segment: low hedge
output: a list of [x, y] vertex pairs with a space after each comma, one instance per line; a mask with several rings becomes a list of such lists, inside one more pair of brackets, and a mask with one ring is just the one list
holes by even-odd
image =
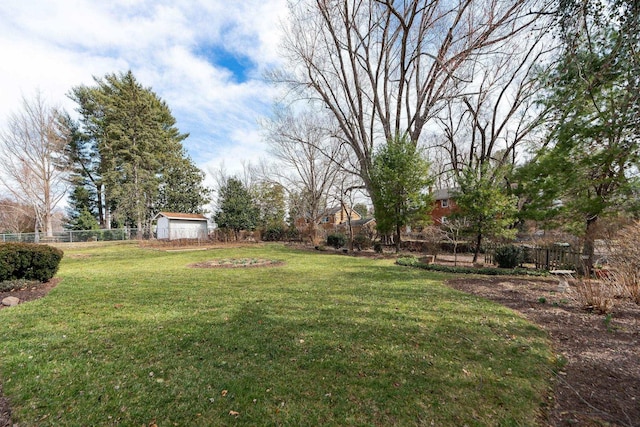
[[427, 264], [420, 262], [416, 257], [402, 257], [397, 259], [396, 264], [406, 266], [418, 268], [433, 271], [449, 273], [462, 274], [494, 275], [492, 276], [503, 275], [516, 275], [539, 276], [547, 276], [549, 272], [541, 270], [530, 270], [522, 268], [506, 269], [491, 267], [480, 267], [482, 268], [469, 267], [447, 266], [435, 264]]
[[51, 246], [45, 245], [25, 243], [2, 243], [0, 246], [0, 281], [23, 279], [28, 280], [36, 280], [42, 282], [46, 282], [52, 278], [58, 270], [59, 265], [64, 253], [60, 250]]

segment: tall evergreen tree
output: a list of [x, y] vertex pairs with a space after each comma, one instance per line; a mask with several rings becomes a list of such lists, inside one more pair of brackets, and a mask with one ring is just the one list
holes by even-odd
[[[110, 222], [109, 213], [119, 223], [145, 229], [149, 227], [151, 219], [160, 208], [164, 209], [196, 211], [194, 205], [207, 200], [202, 185], [203, 176], [184, 154], [181, 142], [189, 135], [180, 133], [169, 108], [150, 88], [145, 88], [136, 80], [131, 71], [119, 74], [109, 74], [101, 79], [96, 78], [94, 86], [77, 86], [71, 92], [70, 97], [78, 103], [80, 116], [80, 131], [74, 147], [69, 148], [76, 153], [76, 164], [87, 185], [94, 189], [99, 218], [102, 226], [108, 226]], [[183, 196], [179, 198], [173, 190], [178, 184]], [[191, 201], [187, 200], [193, 194]]]
[[275, 227], [280, 227], [284, 226], [286, 207], [286, 196], [284, 187], [280, 183], [262, 182], [255, 186], [254, 190], [256, 206], [259, 208], [259, 226], [264, 228]]
[[469, 225], [468, 229], [475, 236], [475, 248], [473, 262], [477, 261], [483, 241], [486, 237], [515, 237], [515, 229], [509, 226], [515, 223], [517, 212], [517, 198], [509, 193], [508, 188], [495, 183], [506, 180], [498, 178], [505, 176], [504, 167], [492, 167], [488, 162], [478, 168], [466, 167], [457, 178], [458, 189], [455, 193], [455, 202], [459, 210], [453, 214], [453, 218], [463, 218], [465, 223]]
[[162, 175], [162, 181], [159, 188], [157, 204], [154, 211], [162, 211], [188, 213], [204, 213], [203, 207], [210, 203], [211, 189], [204, 186], [204, 172], [198, 168], [188, 156], [184, 156], [173, 159], [165, 164]]
[[[65, 226], [70, 229], [79, 230], [78, 226], [79, 218], [88, 214], [95, 218], [97, 215], [94, 208], [95, 202], [89, 190], [91, 187], [79, 176], [74, 176], [71, 180], [72, 188], [67, 201], [67, 220]], [[98, 223], [96, 218], [96, 223]]]

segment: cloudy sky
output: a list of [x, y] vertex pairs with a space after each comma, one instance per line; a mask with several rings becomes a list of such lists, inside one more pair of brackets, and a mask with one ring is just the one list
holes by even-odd
[[184, 145], [196, 163], [205, 171], [219, 167], [222, 161], [229, 172], [241, 169], [241, 161], [255, 161], [265, 153], [257, 121], [270, 111], [275, 90], [262, 79], [264, 71], [277, 66], [280, 25], [286, 18], [286, 0], [109, 0], [3, 0], [0, 4], [0, 126], [5, 126], [7, 114], [19, 110], [22, 97], [32, 98], [38, 89], [49, 104], [61, 106], [73, 113], [75, 106], [66, 96], [71, 88], [80, 84], [93, 85], [93, 76], [101, 77], [108, 73], [132, 71], [140, 83], [153, 89], [171, 108], [180, 130], [191, 134]]

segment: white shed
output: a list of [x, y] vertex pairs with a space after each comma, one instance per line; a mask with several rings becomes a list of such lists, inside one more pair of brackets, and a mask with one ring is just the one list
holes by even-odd
[[159, 212], [154, 218], [157, 222], [156, 235], [157, 239], [169, 240], [186, 239], [205, 239], [208, 235], [208, 229], [207, 218], [201, 214], [176, 213], [168, 212]]

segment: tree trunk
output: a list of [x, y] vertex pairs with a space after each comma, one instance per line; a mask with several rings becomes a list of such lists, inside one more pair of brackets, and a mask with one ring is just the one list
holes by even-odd
[[96, 184], [96, 200], [98, 212], [98, 218], [100, 226], [102, 229], [108, 228], [106, 222], [105, 207], [103, 204], [103, 196], [104, 186]]
[[315, 219], [312, 219], [309, 224], [308, 231], [309, 237], [311, 241], [312, 245], [316, 245], [320, 242], [318, 242], [317, 229], [317, 224]]
[[453, 249], [454, 247], [454, 267], [457, 266], [457, 245], [458, 247], [457, 238], [454, 242]]
[[401, 237], [401, 227], [398, 223], [396, 226], [396, 236], [395, 243], [396, 253], [399, 253], [400, 251]]
[[476, 245], [474, 253], [473, 262], [474, 263], [476, 263], [477, 262], [480, 251], [482, 238], [482, 233], [478, 233], [476, 239]]
[[51, 183], [47, 180], [44, 184], [44, 205], [45, 203], [44, 210], [44, 229], [46, 237], [53, 237], [52, 214], [52, 206], [51, 200], [50, 187]]

